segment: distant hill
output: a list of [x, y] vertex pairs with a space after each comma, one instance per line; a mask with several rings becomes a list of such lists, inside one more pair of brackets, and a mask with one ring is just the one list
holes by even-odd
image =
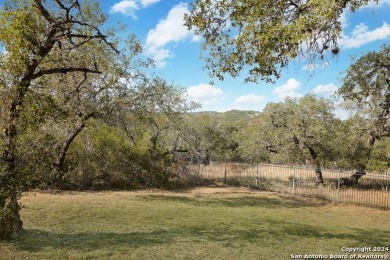
[[206, 115], [213, 119], [213, 121], [214, 119], [216, 124], [229, 125], [233, 125], [237, 127], [239, 127], [245, 125], [254, 119], [259, 119], [260, 117], [261, 112], [257, 111], [249, 110], [229, 110], [231, 111], [223, 112], [208, 111], [196, 112], [191, 113], [188, 115]]

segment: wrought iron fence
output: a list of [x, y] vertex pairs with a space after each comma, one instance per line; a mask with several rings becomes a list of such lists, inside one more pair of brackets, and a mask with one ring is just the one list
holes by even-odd
[[311, 166], [298, 166], [266, 164], [220, 163], [214, 163], [209, 165], [195, 165], [191, 167], [191, 172], [198, 177], [215, 181], [223, 182], [230, 185], [243, 186], [247, 186], [263, 190], [294, 194], [304, 196], [316, 197], [341, 203], [348, 203], [381, 208], [386, 209], [390, 209], [390, 173], [359, 172], [359, 171], [336, 169], [321, 169], [323, 182], [319, 184], [316, 178], [315, 167]]

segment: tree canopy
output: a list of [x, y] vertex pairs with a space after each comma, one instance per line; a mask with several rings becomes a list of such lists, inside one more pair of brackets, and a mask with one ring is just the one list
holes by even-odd
[[304, 55], [309, 59], [323, 59], [328, 51], [334, 56], [339, 52], [338, 39], [342, 30], [340, 16], [347, 9], [353, 11], [362, 6], [367, 4], [369, 0], [332, 0], [328, 1], [312, 0], [295, 0], [281, 1], [267, 0], [263, 1], [255, 0], [196, 0], [192, 5], [192, 10], [185, 18], [186, 26], [197, 34], [203, 36], [205, 40], [202, 47], [205, 53], [203, 57], [206, 62], [206, 67], [212, 75], [222, 79], [227, 72], [233, 77], [238, 76], [244, 69], [249, 69], [249, 75], [245, 81], [256, 81], [261, 80], [272, 81], [280, 77], [281, 70], [288, 65], [290, 61], [300, 55]]
[[[24, 187], [29, 185], [30, 180], [44, 186], [58, 187], [65, 185], [80, 187], [118, 183], [108, 181], [108, 175], [115, 174], [120, 179], [127, 174], [126, 184], [142, 183], [149, 186], [169, 179], [172, 167], [168, 145], [175, 147], [176, 136], [164, 130], [171, 129], [182, 114], [194, 108], [196, 104], [186, 101], [182, 90], [160, 78], [148, 76], [145, 71], [153, 61], [142, 56], [142, 46], [133, 34], [125, 41], [115, 36], [120, 29], [106, 28], [107, 15], [101, 12], [98, 2], [93, 0], [55, 0], [51, 1], [31, 0], [7, 0], [0, 10], [0, 46], [5, 48], [5, 53], [0, 55], [0, 123], [1, 129], [0, 156], [0, 237], [16, 236], [24, 226], [19, 214], [20, 206], [18, 199]], [[137, 144], [132, 129], [141, 129]], [[86, 136], [82, 133], [90, 124], [93, 129]], [[126, 120], [122, 127], [111, 123]], [[89, 158], [93, 160], [87, 163], [82, 158]], [[130, 139], [123, 135], [124, 129]], [[125, 165], [127, 170], [118, 170]], [[132, 176], [134, 180], [128, 181]]]
[[23, 123], [22, 116], [30, 108], [27, 104], [27, 99], [35, 88], [51, 86], [46, 84], [52, 77], [71, 77], [75, 75], [100, 75], [104, 68], [102, 60], [98, 53], [109, 55], [118, 55], [117, 42], [113, 35], [113, 31], [105, 32], [99, 28], [105, 23], [107, 16], [101, 13], [98, 2], [62, 0], [51, 1], [31, 0], [8, 0], [0, 11], [0, 45], [5, 47], [6, 53], [0, 56], [0, 92], [2, 97], [4, 117], [1, 122], [3, 138], [0, 180], [0, 236], [16, 235], [21, 229], [23, 224], [20, 218], [19, 211], [20, 206], [17, 200], [20, 194], [21, 184], [24, 178], [18, 170], [19, 157], [17, 157], [18, 141]]
[[361, 57], [353, 64], [348, 69], [346, 75], [343, 79], [343, 84], [338, 92], [346, 101], [352, 102], [356, 112], [363, 114], [368, 121], [364, 129], [368, 131], [370, 145], [373, 146], [376, 139], [380, 139], [385, 136], [390, 136], [390, 127], [388, 124], [390, 113], [390, 46], [385, 45], [378, 51], [369, 52]]

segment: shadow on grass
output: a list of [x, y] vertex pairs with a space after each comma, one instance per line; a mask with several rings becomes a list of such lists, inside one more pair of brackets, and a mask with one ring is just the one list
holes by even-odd
[[294, 237], [294, 240], [302, 238], [334, 239], [344, 240], [346, 241], [355, 242], [355, 244], [348, 246], [355, 246], [359, 247], [366, 246], [371, 246], [373, 247], [379, 245], [383, 246], [390, 244], [390, 232], [376, 229], [366, 229], [355, 227], [357, 228], [349, 228], [340, 226], [339, 230], [331, 230], [327, 228], [321, 227], [311, 224], [299, 224], [291, 222], [286, 221], [282, 221], [271, 219], [267, 219], [266, 222], [274, 227], [279, 227], [274, 229], [273, 235], [282, 238], [287, 236]]
[[[180, 231], [187, 237], [201, 238], [210, 241], [229, 242], [232, 244], [243, 242], [249, 242], [261, 245], [265, 242], [273, 241], [277, 244], [282, 241], [285, 243], [298, 243], [304, 239], [314, 239], [320, 244], [329, 241], [340, 240], [340, 246], [354, 246], [358, 247], [367, 246], [375, 247], [379, 245], [386, 246], [390, 243], [390, 232], [376, 229], [363, 230], [358, 228], [346, 229], [341, 229], [331, 233], [328, 229], [322, 228], [307, 224], [299, 224], [288, 222], [269, 220], [265, 220], [263, 224], [267, 227], [263, 229], [252, 228], [246, 229], [220, 229], [216, 228], [211, 230], [210, 229], [194, 228]], [[305, 248], [304, 244], [299, 246]], [[174, 236], [178, 235], [177, 231]]]
[[25, 230], [19, 239], [8, 241], [21, 250], [32, 252], [37, 252], [46, 248], [57, 249], [74, 250], [87, 252], [106, 248], [119, 247], [131, 247], [129, 248], [146, 247], [156, 245], [161, 245], [167, 243], [171, 243], [174, 235], [170, 232], [165, 230], [158, 230], [151, 232], [114, 233], [76, 233], [72, 234], [66, 233], [56, 233], [33, 229], [29, 230]]
[[[260, 228], [238, 229], [231, 227], [216, 227], [212, 229], [208, 229], [198, 226], [191, 226], [170, 230], [157, 230], [152, 232], [120, 233], [87, 233], [61, 234], [38, 230], [26, 230], [19, 240], [9, 241], [19, 250], [35, 253], [48, 250], [72, 250], [82, 252], [91, 252], [97, 250], [116, 250], [123, 248], [130, 250], [141, 247], [146, 249], [150, 249], [154, 246], [161, 246], [182, 243], [183, 239], [193, 246], [198, 243], [202, 246], [202, 243], [218, 242], [225, 247], [246, 243], [254, 243], [260, 246], [265, 242], [278, 244], [281, 240], [287, 243], [296, 243], [304, 239], [314, 239], [320, 243], [326, 243], [326, 241], [340, 240], [340, 246], [380, 246], [388, 245], [390, 241], [390, 236], [389, 232], [378, 230], [368, 230], [358, 229], [340, 230], [334, 233], [322, 228], [307, 224], [300, 224], [271, 220], [266, 220], [261, 224], [267, 226], [267, 228]], [[301, 245], [301, 249], [305, 249], [305, 245]]]
[[[189, 244], [193, 246], [198, 243], [200, 248], [206, 243], [217, 243], [224, 248], [251, 242], [257, 246], [283, 243], [297, 245], [301, 240], [314, 239], [318, 245], [326, 244], [331, 241], [333, 245], [335, 239], [340, 246], [385, 246], [390, 244], [390, 232], [375, 229], [359, 228], [358, 223], [354, 228], [342, 227], [336, 229], [334, 225], [329, 229], [320, 224], [304, 222], [304, 219], [295, 221], [287, 219], [280, 220], [269, 217], [248, 217], [243, 225], [238, 220], [236, 225], [234, 221], [222, 223], [204, 216], [211, 224], [207, 227], [201, 225], [202, 221], [196, 219], [192, 222], [175, 223], [171, 226], [161, 226], [153, 231], [120, 233], [91, 231], [83, 232], [74, 231], [69, 233], [59, 233], [34, 229], [26, 230], [18, 240], [6, 241], [0, 241], [0, 248], [2, 243], [12, 244], [18, 250], [33, 253], [44, 253], [49, 250], [53, 251], [60, 250], [72, 250], [82, 252], [90, 252], [98, 250], [107, 250], [112, 251], [120, 249], [130, 251], [139, 248], [150, 251], [153, 246], [159, 246], [163, 247], [173, 245]], [[228, 196], [218, 197], [210, 197], [204, 196], [192, 198], [192, 197], [165, 195], [142, 195], [138, 198], [147, 201], [162, 201], [172, 203], [183, 203], [190, 206], [235, 207], [280, 208], [284, 209], [293, 208], [316, 207], [322, 206], [326, 202], [295, 197], [280, 196], [264, 197], [247, 196], [233, 197]], [[303, 245], [301, 249], [317, 247], [313, 244]], [[293, 246], [291, 250], [296, 250]]]
[[177, 203], [183, 203], [188, 204], [194, 206], [210, 206], [233, 207], [237, 208], [244, 207], [253, 207], [276, 208], [293, 208], [314, 207], [318, 207], [322, 206], [326, 204], [326, 202], [319, 200], [310, 200], [297, 197], [289, 197], [285, 196], [281, 197], [276, 197], [271, 198], [267, 197], [239, 196], [241, 197], [212, 198], [204, 198], [200, 197], [192, 198], [180, 196], [164, 195], [147, 195], [140, 198], [148, 201], [161, 201]]

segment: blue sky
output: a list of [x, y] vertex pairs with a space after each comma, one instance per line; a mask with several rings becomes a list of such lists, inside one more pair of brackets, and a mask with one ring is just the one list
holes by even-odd
[[187, 89], [187, 97], [202, 104], [202, 110], [226, 111], [231, 109], [262, 110], [267, 102], [275, 102], [282, 101], [286, 96], [299, 97], [309, 92], [313, 92], [319, 95], [330, 96], [339, 87], [342, 74], [353, 61], [351, 55], [359, 56], [373, 50], [379, 50], [381, 45], [389, 42], [390, 36], [390, 0], [381, 0], [379, 5], [370, 5], [354, 13], [345, 13], [341, 19], [343, 23], [343, 37], [340, 41], [341, 51], [337, 58], [330, 60], [328, 64], [306, 64], [304, 60], [292, 63], [289, 68], [283, 71], [282, 77], [273, 84], [263, 82], [246, 84], [243, 77], [233, 79], [227, 76], [224, 81], [214, 80], [214, 86], [209, 85], [211, 80], [203, 69], [204, 62], [199, 60], [201, 39], [186, 30], [183, 25], [182, 16], [189, 10], [191, 1], [175, 0], [129, 0], [125, 1], [101, 1], [103, 9], [110, 14], [110, 22], [119, 20], [128, 25], [128, 29], [136, 34], [145, 46], [145, 55], [156, 59], [157, 64], [156, 73], [164, 77], [169, 81]]
[[[183, 25], [183, 15], [189, 11], [191, 1], [177, 0], [106, 0], [100, 2], [103, 11], [110, 15], [108, 25], [114, 25], [118, 22], [127, 25], [127, 32], [136, 34], [138, 38], [144, 45], [144, 55], [156, 60], [157, 68], [153, 71], [170, 82], [187, 89], [188, 98], [202, 104], [201, 110], [226, 111], [233, 109], [250, 110], [262, 110], [267, 102], [275, 102], [282, 101], [286, 96], [299, 97], [310, 92], [329, 97], [340, 85], [342, 74], [353, 61], [351, 55], [359, 56], [373, 50], [379, 50], [381, 45], [389, 43], [390, 35], [390, 0], [380, 0], [378, 5], [370, 4], [366, 7], [353, 13], [346, 13], [341, 18], [343, 25], [343, 36], [339, 41], [341, 49], [340, 54], [326, 64], [306, 64], [304, 60], [292, 63], [287, 69], [282, 72], [282, 77], [273, 84], [263, 82], [253, 83], [244, 83], [244, 76], [233, 79], [228, 76], [222, 81], [208, 77], [207, 71], [203, 70], [204, 62], [199, 60], [201, 39], [190, 32]], [[214, 80], [214, 86], [208, 84]]]

